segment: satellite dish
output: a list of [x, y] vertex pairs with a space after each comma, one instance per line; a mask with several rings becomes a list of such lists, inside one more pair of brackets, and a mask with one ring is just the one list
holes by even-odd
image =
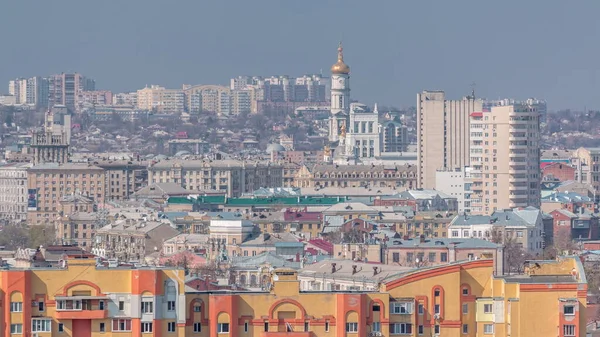
[[278, 281], [279, 278], [278, 275], [274, 275], [273, 277], [273, 281]]

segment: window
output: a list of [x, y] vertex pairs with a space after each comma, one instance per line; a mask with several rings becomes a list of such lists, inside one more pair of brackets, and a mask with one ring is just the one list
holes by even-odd
[[127, 331], [131, 331], [131, 320], [129, 319], [114, 319], [112, 322], [112, 331], [120, 331], [122, 332]]
[[[198, 333], [200, 333], [202, 329], [201, 327], [201, 323], [197, 322], [196, 322], [194, 323], [193, 324], [193, 332]], [[247, 321], [245, 324], [245, 332], [247, 332]]]
[[101, 332], [105, 332], [105, 323], [99, 323], [99, 331]]
[[400, 262], [400, 254], [398, 253], [394, 253], [392, 254], [393, 260], [393, 262], [397, 262], [396, 263]]
[[329, 332], [329, 328], [330, 324], [328, 320], [326, 320], [325, 325], [325, 332]]
[[418, 313], [422, 315], [423, 313], [424, 315], [424, 305], [422, 304], [418, 304]]
[[381, 332], [381, 323], [379, 322], [373, 322], [372, 325], [372, 331], [375, 332]]
[[419, 325], [418, 328], [418, 333], [419, 335], [423, 335], [424, 333], [424, 327], [423, 325]]
[[11, 302], [10, 307], [10, 311], [13, 312], [22, 312], [22, 302]]
[[195, 305], [194, 308], [194, 312], [201, 312], [201, 305]]
[[563, 325], [563, 334], [565, 337], [570, 336], [575, 336], [575, 325]]
[[435, 262], [436, 260], [436, 256], [437, 254], [433, 252], [431, 252], [428, 254], [428, 258], [429, 262]]
[[493, 309], [492, 304], [484, 304], [484, 313], [488, 314], [493, 313]]
[[32, 319], [32, 332], [50, 332], [52, 331], [51, 326], [51, 320], [49, 319]]
[[244, 322], [244, 332], [248, 332], [249, 323], [248, 322]]
[[119, 311], [123, 311], [124, 309], [124, 301], [119, 301]]
[[462, 333], [464, 334], [468, 334], [468, 324], [463, 324], [462, 327]]
[[574, 306], [564, 306], [564, 307], [563, 311], [565, 315], [573, 315], [575, 314], [574, 310]]
[[412, 334], [412, 324], [408, 323], [394, 323], [390, 324], [390, 334]]
[[376, 305], [373, 305], [372, 310], [373, 308], [373, 312], [379, 312], [380, 310], [380, 306], [378, 304], [374, 304]]
[[43, 312], [45, 310], [45, 306], [43, 301], [39, 301], [38, 304], [38, 311]]
[[448, 253], [440, 253], [440, 261], [442, 262], [446, 262], [448, 261], [447, 254]]
[[358, 329], [358, 323], [346, 323], [346, 332], [351, 333], [356, 333]]
[[434, 314], [440, 314], [440, 304], [435, 304], [434, 307]]
[[176, 326], [175, 322], [168, 322], [167, 327], [167, 331], [170, 332], [175, 332], [176, 330]]
[[152, 313], [153, 313], [153, 302], [147, 301], [143, 301], [141, 307], [141, 311], [143, 314]]
[[399, 303], [395, 302], [397, 303], [392, 303], [392, 313], [395, 314], [411, 314], [412, 312], [412, 303]]
[[468, 305], [467, 303], [463, 303], [462, 306], [462, 313], [464, 314], [468, 314]]
[[462, 289], [462, 295], [464, 296], [468, 296], [469, 294], [469, 289], [465, 287], [465, 288]]
[[453, 230], [452, 233], [452, 237], [458, 237], [459, 235], [459, 231], [457, 230]]
[[269, 324], [268, 322], [264, 322], [264, 331], [267, 332], [269, 331]]
[[101, 300], [99, 302], [99, 310], [105, 310], [105, 302]]
[[11, 324], [10, 326], [11, 330], [11, 334], [22, 334], [22, 324]]
[[440, 291], [439, 289], [435, 289], [434, 294], [435, 297], [439, 297], [440, 295]]
[[167, 310], [170, 311], [175, 311], [175, 301], [167, 301]]
[[492, 324], [484, 324], [484, 334], [493, 334], [494, 332], [494, 325]]
[[309, 332], [310, 326], [309, 321], [305, 321], [304, 324], [304, 330], [305, 332]]
[[218, 323], [217, 328], [217, 332], [225, 334], [225, 333], [229, 333], [229, 323]]
[[141, 332], [144, 333], [152, 333], [153, 327], [151, 322], [142, 322], [141, 325]]
[[434, 328], [434, 334], [439, 335], [440, 333], [440, 325], [435, 325]]
[[58, 323], [58, 332], [64, 332], [64, 324], [62, 323]]

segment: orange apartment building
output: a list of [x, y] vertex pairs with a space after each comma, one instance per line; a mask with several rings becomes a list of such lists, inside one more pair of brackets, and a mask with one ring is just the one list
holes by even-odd
[[[13, 269], [0, 271], [0, 330], [2, 335], [86, 337], [134, 336], [263, 337], [299, 337], [418, 336], [471, 337], [503, 336], [520, 337], [540, 336], [584, 337], [587, 285], [582, 265], [578, 258], [566, 257], [551, 261], [531, 261], [522, 275], [503, 275], [495, 273], [492, 259], [455, 262], [447, 265], [405, 270], [390, 274], [382, 267], [376, 289], [367, 291], [357, 290], [302, 291], [297, 271], [292, 269], [275, 269], [270, 274], [270, 281], [264, 291], [199, 291], [185, 285], [183, 270], [159, 268], [106, 267], [97, 265], [92, 256], [70, 256], [60, 268]], [[329, 282], [345, 282], [341, 277], [352, 277], [352, 272], [345, 272], [347, 276], [315, 275]]]

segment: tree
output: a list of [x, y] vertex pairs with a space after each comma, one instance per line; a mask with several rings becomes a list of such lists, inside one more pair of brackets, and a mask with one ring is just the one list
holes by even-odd
[[9, 224], [3, 228], [0, 238], [0, 245], [2, 245], [9, 249], [13, 250], [19, 248], [35, 248], [41, 245], [44, 246], [52, 245], [56, 240], [55, 236], [56, 232], [53, 226], [45, 225], [40, 225], [28, 226], [24, 224]]
[[517, 242], [514, 237], [506, 237], [503, 244], [504, 246], [504, 266], [508, 273], [522, 273], [524, 269], [524, 263], [528, 260], [532, 259], [534, 257], [531, 254], [524, 250], [521, 244]]

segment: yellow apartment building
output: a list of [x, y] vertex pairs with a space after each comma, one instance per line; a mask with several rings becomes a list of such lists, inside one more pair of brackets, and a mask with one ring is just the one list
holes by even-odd
[[[302, 291], [296, 270], [283, 268], [272, 270], [264, 291], [239, 291], [207, 290], [185, 287], [183, 270], [152, 268], [114, 268], [98, 267], [93, 257], [68, 257], [63, 268], [13, 269], [0, 271], [1, 322], [0, 327], [3, 336], [19, 335], [23, 336], [108, 337], [112, 336], [285, 337], [433, 336], [456, 337], [526, 337], [535, 336], [584, 337], [587, 284], [581, 263], [577, 258], [567, 257], [552, 261], [531, 261], [522, 275], [495, 275], [493, 260], [462, 261], [441, 266], [393, 271], [374, 265], [373, 278], [379, 280], [374, 291], [347, 290]], [[314, 275], [334, 283], [345, 282], [354, 275], [350, 270], [338, 275], [339, 268], [333, 265], [332, 274]]]

